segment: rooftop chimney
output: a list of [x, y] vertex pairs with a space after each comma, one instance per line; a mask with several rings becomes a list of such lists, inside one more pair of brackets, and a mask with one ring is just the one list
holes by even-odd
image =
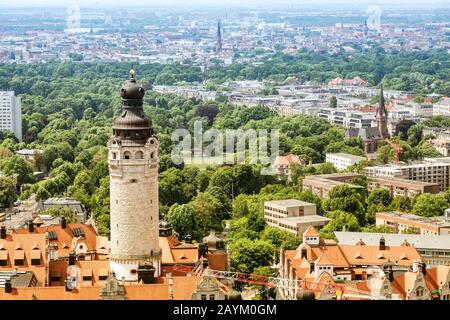
[[383, 237], [381, 237], [379, 243], [379, 250], [384, 250], [386, 249], [385, 238]]
[[0, 238], [2, 239], [6, 239], [6, 228], [3, 224], [0, 228]]
[[426, 264], [427, 263], [422, 262], [420, 266], [422, 273], [425, 275], [427, 271]]
[[208, 245], [204, 243], [199, 243], [199, 248], [198, 255], [199, 253], [199, 258], [203, 256], [204, 257], [206, 257], [206, 255], [208, 252]]
[[392, 267], [389, 267], [387, 271], [388, 278], [390, 282], [393, 282], [394, 280], [394, 275]]
[[76, 254], [75, 252], [71, 252], [69, 255], [69, 265], [75, 265], [76, 259]]
[[30, 233], [34, 232], [34, 224], [32, 220], [31, 219], [28, 223], [28, 230]]
[[154, 282], [154, 278], [155, 268], [151, 265], [147, 264], [143, 264], [138, 266], [137, 275], [138, 273], [138, 282], [142, 281], [145, 284], [150, 284]]
[[302, 248], [301, 251], [301, 256], [302, 260], [303, 258], [307, 258], [307, 250], [306, 248]]
[[62, 217], [61, 220], [61, 225], [62, 229], [65, 229], [67, 226], [66, 218], [64, 217]]
[[5, 293], [11, 293], [12, 291], [12, 286], [11, 279], [6, 279], [5, 284]]

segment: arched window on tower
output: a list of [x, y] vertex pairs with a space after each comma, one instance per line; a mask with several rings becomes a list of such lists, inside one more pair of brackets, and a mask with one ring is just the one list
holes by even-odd
[[155, 158], [155, 152], [151, 152], [150, 158], [153, 159]]
[[142, 151], [137, 151], [135, 154], [135, 159], [144, 159], [144, 155]]
[[124, 159], [131, 159], [131, 153], [129, 151], [125, 151], [123, 154]]
[[112, 159], [117, 159], [117, 153], [116, 152], [112, 152]]

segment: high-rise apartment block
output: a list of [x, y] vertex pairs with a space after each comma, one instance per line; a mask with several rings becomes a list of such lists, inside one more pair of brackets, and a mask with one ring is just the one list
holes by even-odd
[[7, 130], [12, 131], [17, 139], [22, 140], [22, 125], [21, 102], [21, 98], [14, 95], [14, 91], [0, 91], [0, 130]]

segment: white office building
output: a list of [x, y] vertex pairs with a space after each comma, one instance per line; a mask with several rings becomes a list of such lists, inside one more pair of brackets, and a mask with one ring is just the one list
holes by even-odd
[[316, 206], [315, 204], [293, 199], [287, 199], [285, 200], [276, 200], [264, 202], [264, 217], [267, 224], [274, 227], [284, 230], [298, 236], [302, 235], [305, 230], [310, 226], [318, 227], [326, 225], [331, 219], [322, 216], [316, 215]]
[[327, 120], [329, 123], [342, 126], [348, 128], [367, 128], [372, 127], [375, 120], [375, 113], [371, 113], [352, 110], [340, 109], [327, 108], [323, 108], [319, 110], [317, 115], [321, 118]]
[[366, 167], [365, 170], [368, 177], [377, 178], [401, 178], [432, 183], [436, 183], [440, 185], [440, 191], [446, 191], [450, 185], [450, 159], [446, 157], [442, 157], [440, 158], [425, 158], [423, 161], [410, 164], [392, 165], [385, 165]]
[[8, 130], [13, 132], [16, 138], [22, 141], [22, 125], [21, 102], [21, 98], [16, 96], [13, 91], [0, 91], [0, 130]]
[[332, 163], [337, 170], [344, 170], [350, 166], [354, 164], [356, 164], [364, 160], [368, 160], [366, 159], [368, 158], [345, 153], [327, 153], [326, 156], [326, 162]]

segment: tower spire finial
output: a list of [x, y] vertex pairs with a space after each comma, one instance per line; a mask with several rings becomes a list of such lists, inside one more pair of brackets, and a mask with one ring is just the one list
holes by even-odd
[[379, 109], [380, 115], [382, 115], [386, 113], [385, 105], [384, 94], [383, 88], [383, 84], [380, 84], [380, 92]]
[[130, 72], [130, 77], [131, 81], [133, 79], [135, 79], [135, 74], [134, 65], [131, 65], [131, 68], [129, 74]]

